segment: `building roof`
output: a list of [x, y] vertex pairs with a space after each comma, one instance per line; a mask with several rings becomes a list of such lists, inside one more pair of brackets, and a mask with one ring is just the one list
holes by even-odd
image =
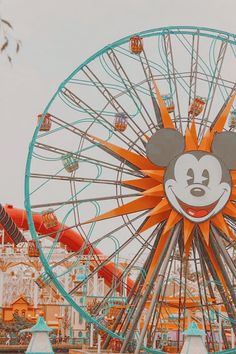
[[39, 316], [37, 323], [32, 327], [33, 328], [23, 330], [20, 332], [29, 332], [33, 333], [40, 332], [51, 332], [52, 330], [52, 329], [48, 327], [43, 317]]
[[204, 336], [205, 334], [205, 332], [204, 331], [199, 329], [196, 322], [191, 322], [187, 330], [183, 332], [184, 335], [189, 336]]
[[30, 305], [29, 301], [27, 300], [23, 294], [22, 294], [16, 298], [12, 303], [11, 305], [13, 305], [17, 303], [27, 303], [25, 304]]

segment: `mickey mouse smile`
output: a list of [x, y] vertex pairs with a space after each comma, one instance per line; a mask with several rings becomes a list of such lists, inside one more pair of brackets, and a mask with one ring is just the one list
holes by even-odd
[[199, 218], [206, 217], [216, 206], [219, 200], [208, 205], [202, 206], [196, 207], [198, 206], [189, 205], [183, 202], [177, 198], [178, 202], [183, 210], [190, 216], [195, 218]]

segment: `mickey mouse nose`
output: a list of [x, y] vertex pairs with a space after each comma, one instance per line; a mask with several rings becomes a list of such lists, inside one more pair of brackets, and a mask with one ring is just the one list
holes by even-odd
[[202, 188], [198, 187], [195, 187], [191, 189], [190, 192], [193, 196], [200, 197], [204, 195], [205, 193], [205, 192]]

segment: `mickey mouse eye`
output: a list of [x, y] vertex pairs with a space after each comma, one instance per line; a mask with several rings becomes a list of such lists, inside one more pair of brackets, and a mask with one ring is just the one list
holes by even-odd
[[187, 181], [188, 185], [189, 185], [193, 184], [194, 180], [194, 172], [192, 168], [189, 168], [187, 172]]
[[202, 183], [203, 185], [208, 186], [209, 182], [209, 171], [205, 169], [204, 168], [202, 175]]

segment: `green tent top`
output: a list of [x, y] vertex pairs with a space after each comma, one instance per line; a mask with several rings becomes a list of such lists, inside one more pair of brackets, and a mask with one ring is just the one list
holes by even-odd
[[22, 330], [19, 332], [29, 332], [33, 333], [38, 332], [50, 332], [53, 330], [47, 326], [46, 322], [45, 322], [43, 317], [39, 316], [37, 323], [31, 328]]
[[187, 330], [183, 332], [184, 335], [189, 336], [204, 336], [205, 334], [205, 332], [204, 331], [199, 329], [196, 323], [197, 322], [191, 322]]

